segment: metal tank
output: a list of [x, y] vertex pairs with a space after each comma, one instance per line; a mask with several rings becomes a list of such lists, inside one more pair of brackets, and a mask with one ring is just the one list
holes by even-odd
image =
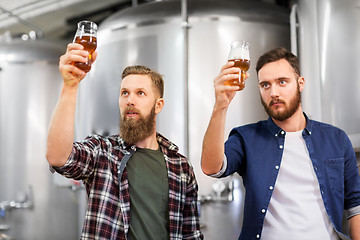
[[169, 0], [153, 2], [122, 10], [106, 20], [100, 25], [98, 33], [98, 58], [88, 76], [82, 82], [79, 91], [78, 107], [76, 125], [76, 138], [81, 139], [90, 133], [109, 134], [118, 134], [119, 117], [118, 96], [122, 70], [125, 66], [137, 64], [147, 65], [163, 74], [165, 81], [165, 105], [157, 120], [158, 131], [165, 135], [180, 147], [180, 152], [188, 156], [194, 167], [199, 186], [201, 225], [206, 239], [236, 239], [240, 234], [242, 222], [243, 190], [241, 178], [237, 175], [218, 180], [205, 176], [200, 169], [200, 159], [203, 136], [210, 118], [214, 101], [213, 80], [227, 60], [231, 40], [242, 39], [251, 43], [250, 53], [252, 65], [249, 70], [250, 76], [243, 91], [238, 93], [229, 109], [226, 124], [226, 136], [233, 127], [268, 118], [260, 102], [255, 66], [258, 56], [273, 48], [282, 46], [290, 48], [289, 10], [269, 3], [244, 0], [204, 0], [182, 1]]
[[301, 69], [306, 81], [305, 90], [303, 94], [303, 103], [304, 109], [309, 115], [315, 119], [329, 123], [341, 128], [348, 134], [356, 150], [360, 152], [360, 113], [359, 109], [360, 101], [360, 83], [359, 79], [360, 73], [360, 62], [359, 58], [360, 52], [360, 2], [357, 0], [344, 0], [340, 1], [334, 0], [298, 0], [297, 4], [293, 5], [292, 14], [292, 49], [300, 56]]
[[79, 238], [78, 215], [78, 202], [75, 194], [67, 189], [55, 187], [55, 177], [49, 171], [49, 167], [45, 158], [47, 130], [51, 115], [59, 95], [62, 80], [58, 70], [58, 64], [59, 56], [66, 50], [66, 45], [61, 45], [42, 40], [31, 40], [25, 41], [13, 39], [1, 41], [0, 50], [0, 194], [0, 239], [34, 240], [53, 239], [51, 240], [75, 239]]

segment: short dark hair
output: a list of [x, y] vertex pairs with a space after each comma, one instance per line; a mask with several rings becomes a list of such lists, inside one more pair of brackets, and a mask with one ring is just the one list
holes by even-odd
[[298, 57], [292, 53], [287, 49], [283, 47], [279, 47], [281, 48], [276, 48], [271, 50], [267, 52], [261, 56], [260, 57], [257, 62], [256, 68], [257, 74], [261, 68], [266, 64], [272, 62], [279, 61], [277, 60], [285, 59], [291, 66], [299, 78], [300, 74], [300, 66]]
[[163, 98], [164, 90], [164, 81], [162, 75], [155, 71], [145, 66], [139, 65], [135, 65], [133, 66], [129, 66], [124, 69], [122, 73], [122, 79], [129, 75], [146, 75], [150, 77], [156, 89], [160, 95], [161, 98]]

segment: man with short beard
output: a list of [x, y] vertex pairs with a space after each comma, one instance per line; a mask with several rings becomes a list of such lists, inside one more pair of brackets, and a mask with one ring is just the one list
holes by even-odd
[[214, 177], [225, 177], [236, 172], [242, 176], [245, 189], [245, 199], [243, 223], [239, 239], [292, 240], [302, 240], [307, 239], [320, 240], [349, 239], [342, 230], [343, 211], [348, 220], [351, 239], [360, 239], [360, 178], [355, 155], [350, 140], [342, 130], [327, 124], [311, 120], [303, 113], [301, 103], [301, 93], [304, 89], [305, 79], [300, 75], [298, 58], [285, 48], [276, 48], [259, 57], [256, 68], [258, 75], [261, 102], [269, 116], [268, 120], [234, 128], [230, 133], [227, 142], [223, 143], [225, 120], [228, 107], [239, 87], [226, 86], [225, 82], [239, 77], [239, 69], [234, 67], [232, 62], [226, 63], [214, 81], [216, 99], [212, 115], [203, 142], [201, 166], [204, 173]]
[[[198, 188], [193, 169], [189, 161], [178, 152], [178, 147], [156, 131], [156, 115], [161, 112], [164, 104], [163, 96], [164, 88], [163, 78], [160, 74], [144, 66], [130, 66], [124, 69], [120, 88], [119, 107], [121, 116], [120, 125], [120, 134], [106, 137], [98, 135], [91, 135], [82, 141], [73, 143], [76, 96], [80, 81], [85, 77], [86, 73], [74, 66], [72, 62], [85, 62], [88, 54], [79, 44], [72, 43], [68, 45], [67, 51], [60, 59], [60, 64], [59, 68], [64, 82], [62, 92], [51, 121], [48, 135], [46, 156], [52, 170], [70, 178], [83, 181], [88, 195], [88, 206], [85, 218], [81, 239], [129, 239], [133, 240], [140, 239], [152, 240], [167, 239], [173, 240], [184, 239], [204, 239], [200, 231], [197, 204], [197, 192]], [[96, 51], [93, 55], [95, 61], [97, 55]]]

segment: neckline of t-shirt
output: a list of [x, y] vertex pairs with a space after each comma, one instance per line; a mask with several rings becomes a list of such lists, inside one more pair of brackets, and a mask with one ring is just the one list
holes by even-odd
[[299, 130], [301, 131], [290, 132], [286, 132], [286, 135], [293, 136], [295, 136], [302, 135], [302, 131], [304, 130]]
[[157, 149], [156, 150], [147, 148], [143, 148], [137, 147], [137, 151], [142, 152], [157, 153], [161, 152], [160, 147]]

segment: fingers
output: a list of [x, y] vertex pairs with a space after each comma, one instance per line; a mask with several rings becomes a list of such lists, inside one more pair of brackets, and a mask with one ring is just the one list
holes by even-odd
[[[71, 43], [67, 45], [67, 50], [65, 54], [61, 56], [59, 64], [62, 65], [73, 65], [74, 61], [75, 62], [87, 63], [89, 60], [89, 52], [85, 50], [83, 46], [79, 44], [75, 43]], [[92, 56], [92, 61], [93, 63], [96, 59], [97, 57], [97, 52], [93, 52], [91, 58]]]
[[[80, 82], [86, 75], [86, 73], [82, 70], [74, 65], [75, 62], [86, 63], [88, 62], [89, 54], [84, 48], [82, 45], [75, 43], [68, 43], [66, 53], [60, 57], [59, 62], [59, 70], [62, 76], [65, 83], [69, 85], [69, 82], [72, 86], [72, 84]], [[95, 51], [92, 55], [92, 62], [94, 62], [97, 56], [97, 54]]]
[[[242, 77], [246, 80], [250, 75], [246, 71], [245, 73], [241, 73], [241, 72], [240, 68], [236, 67], [232, 67], [234, 66], [234, 62], [227, 62], [227, 63], [223, 65], [218, 76], [214, 79], [214, 84], [215, 86], [228, 85], [225, 83], [238, 80], [240, 75], [242, 74]], [[227, 88], [230, 90], [233, 88]]]
[[234, 66], [234, 62], [228, 62], [223, 65], [218, 76], [214, 79], [215, 97], [216, 101], [215, 102], [215, 108], [227, 108], [234, 97], [237, 91], [241, 90], [244, 87], [240, 84], [234, 86], [232, 82], [238, 82], [240, 77], [246, 79], [249, 77], [249, 73], [245, 72], [241, 73], [240, 68]]
[[234, 74], [239, 73], [239, 68], [233, 67], [234, 66], [234, 62], [227, 62], [227, 63], [223, 65], [220, 71], [220, 75], [223, 74], [223, 75], [226, 74]]
[[67, 52], [71, 51], [72, 50], [81, 50], [85, 48], [80, 44], [76, 43], [69, 43], [67, 46]]
[[[87, 62], [88, 60], [89, 54], [84, 48], [81, 44], [75, 43], [69, 43], [67, 47], [67, 52], [65, 53], [73, 54], [69, 56], [77, 55], [82, 57], [80, 60], [80, 58], [76, 58], [80, 61], [77, 62]], [[91, 54], [92, 62], [93, 62], [96, 60], [97, 56], [97, 52], [95, 51]]]
[[251, 75], [247, 72], [245, 72], [245, 80], [249, 78], [250, 76]]
[[79, 81], [83, 79], [86, 75], [86, 73], [82, 70], [78, 68], [73, 65], [61, 65], [60, 64], [59, 69], [64, 79], [65, 80], [69, 78], [79, 78]]
[[60, 65], [66, 65], [71, 64], [74, 62], [82, 62], [86, 63], [88, 56], [88, 52], [84, 50], [82, 45], [74, 43], [69, 43], [71, 44], [68, 44], [66, 53], [60, 57]]
[[96, 59], [98, 54], [95, 50], [92, 54], [92, 62], [95, 62]]
[[239, 88], [238, 86], [231, 86], [226, 84], [227, 81], [230, 81], [235, 79], [239, 79], [239, 69], [233, 67], [234, 63], [232, 62], [228, 62], [224, 65], [223, 65], [218, 76], [214, 79], [215, 97], [215, 102], [214, 109], [217, 108], [227, 108], [231, 101], [235, 95]]
[[62, 76], [63, 80], [65, 84], [71, 86], [75, 84], [80, 82], [86, 75], [86, 73], [80, 69], [74, 66], [72, 61], [68, 60], [70, 59], [74, 59], [66, 55], [61, 56], [60, 59], [59, 70]]
[[218, 75], [214, 80], [214, 85], [215, 89], [218, 89], [222, 91], [227, 90], [231, 90], [235, 91], [239, 89], [237, 88], [233, 88], [233, 87], [226, 84], [227, 82], [232, 81], [239, 79], [239, 68], [237, 68], [233, 67], [234, 63], [232, 62], [228, 62], [224, 65], [223, 65]]

